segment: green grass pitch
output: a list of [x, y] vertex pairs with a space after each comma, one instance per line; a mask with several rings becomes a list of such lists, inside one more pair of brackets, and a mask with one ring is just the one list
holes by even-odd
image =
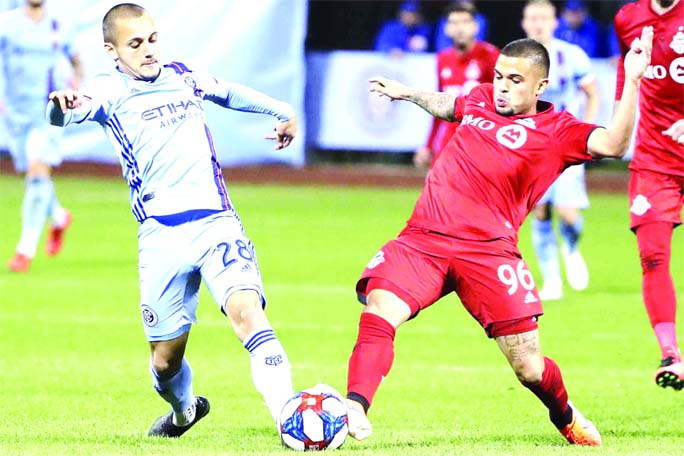
[[[61, 200], [74, 213], [75, 221], [62, 256], [50, 260], [40, 251], [28, 275], [14, 275], [0, 270], [0, 454], [100, 455], [237, 454], [292, 454], [282, 447], [266, 410], [250, 381], [248, 357], [204, 288], [200, 299], [199, 324], [193, 329], [187, 355], [194, 370], [194, 391], [211, 399], [211, 415], [180, 440], [162, 441], [145, 438], [149, 425], [168, 408], [152, 388], [148, 373], [148, 351], [138, 312], [136, 225], [127, 203], [127, 188], [122, 180], [56, 178]], [[628, 230], [627, 200], [623, 195], [592, 195], [592, 207], [587, 213], [583, 250], [591, 272], [591, 287], [581, 294], [567, 290], [564, 301], [547, 304], [541, 321], [542, 349], [560, 364], [572, 401], [603, 431], [604, 447], [595, 449], [569, 447], [548, 420], [544, 408], [531, 393], [520, 387], [496, 346], [462, 308], [455, 296], [450, 296], [405, 325], [398, 333], [394, 368], [381, 387], [371, 411], [375, 434], [365, 442], [347, 441], [338, 454], [363, 455], [470, 455], [681, 454], [684, 447], [684, 392], [657, 389], [651, 376], [660, 357], [640, 297], [640, 271], [634, 236]], [[267, 312], [290, 357], [297, 390], [325, 381], [344, 393], [347, 361], [355, 338], [360, 305], [355, 300], [354, 283], [366, 262], [403, 227], [420, 189], [399, 190], [228, 185], [248, 234], [256, 245], [269, 303]], [[10, 258], [18, 236], [19, 207], [24, 185], [19, 177], [0, 176], [0, 261]], [[678, 228], [673, 241], [673, 270], [680, 306], [684, 284], [684, 234]], [[527, 225], [521, 233], [521, 248], [537, 278]]]

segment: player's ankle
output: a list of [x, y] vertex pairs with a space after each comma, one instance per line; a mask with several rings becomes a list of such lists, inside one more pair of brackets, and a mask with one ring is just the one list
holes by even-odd
[[358, 404], [359, 408], [363, 410], [367, 415], [370, 404], [365, 397], [357, 393], [351, 392], [346, 395], [348, 400], [353, 405]]

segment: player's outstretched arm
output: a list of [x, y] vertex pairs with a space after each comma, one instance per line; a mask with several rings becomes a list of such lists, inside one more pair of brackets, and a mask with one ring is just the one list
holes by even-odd
[[456, 96], [451, 94], [440, 92], [421, 91], [404, 85], [397, 81], [388, 79], [383, 77], [374, 77], [369, 79], [370, 84], [370, 91], [386, 97], [393, 101], [398, 100], [409, 101], [417, 105], [435, 117], [450, 121], [455, 121], [454, 113]]
[[678, 120], [666, 130], [662, 132], [663, 134], [672, 138], [672, 139], [680, 144], [684, 144], [684, 119]]
[[46, 115], [49, 121], [52, 125], [62, 127], [68, 125], [73, 119], [75, 110], [81, 110], [88, 103], [88, 99], [79, 91], [68, 89], [51, 92], [48, 96], [49, 100], [46, 111]]
[[240, 84], [216, 81], [218, 89], [216, 94], [209, 94], [206, 98], [211, 101], [228, 108], [245, 112], [250, 112], [266, 114], [275, 117], [278, 121], [272, 134], [265, 135], [265, 139], [276, 140], [275, 150], [279, 150], [289, 146], [296, 134], [296, 118], [294, 110], [288, 103], [278, 100], [251, 88]]
[[610, 125], [607, 129], [597, 129], [593, 131], [588, 140], [588, 150], [591, 155], [598, 158], [603, 157], [623, 157], [629, 142], [635, 121], [635, 117], [639, 85], [645, 71], [650, 63], [653, 37], [653, 26], [643, 27], [641, 37], [634, 40], [624, 60], [625, 80], [622, 97], [618, 105]]

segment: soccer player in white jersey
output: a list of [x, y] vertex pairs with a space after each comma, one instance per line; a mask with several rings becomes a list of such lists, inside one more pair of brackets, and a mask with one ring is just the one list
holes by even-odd
[[49, 256], [57, 255], [62, 249], [65, 231], [71, 223], [71, 214], [62, 208], [57, 198], [51, 176], [51, 168], [60, 164], [61, 158], [58, 141], [61, 131], [48, 123], [43, 115], [46, 97], [55, 87], [59, 60], [66, 57], [72, 65], [73, 72], [72, 87], [76, 88], [82, 76], [82, 66], [72, 44], [67, 40], [61, 23], [45, 9], [44, 0], [26, 0], [25, 6], [0, 14], [0, 77], [5, 91], [0, 98], [0, 109], [5, 111], [10, 143], [10, 149], [16, 170], [26, 174], [25, 192], [21, 211], [22, 219], [21, 233], [14, 257], [8, 263], [8, 269], [17, 272], [27, 272], [36, 253], [38, 243], [45, 224], [50, 219], [51, 225], [46, 244], [46, 251]]
[[126, 3], [112, 7], [103, 19], [104, 48], [117, 65], [110, 74], [98, 75], [80, 91], [63, 90], [50, 93], [47, 114], [53, 125], [64, 126], [90, 120], [100, 124], [118, 152], [124, 176], [129, 185], [132, 211], [139, 223], [139, 267], [142, 321], [151, 349], [150, 368], [155, 389], [173, 409], [154, 423], [149, 432], [150, 436], [178, 437], [209, 412], [209, 403], [205, 397], [194, 395], [191, 369], [184, 356], [188, 335], [195, 318], [200, 282], [204, 281], [221, 311], [226, 314], [236, 334], [250, 354], [253, 381], [275, 420], [292, 391], [289, 361], [264, 312], [265, 302], [262, 283], [254, 250], [228, 197], [202, 104], [205, 99], [230, 109], [268, 114], [277, 118], [274, 133], [267, 138], [276, 140], [276, 149], [288, 147], [296, 132], [295, 116], [291, 106], [241, 85], [228, 83], [178, 62], [160, 65], [158, 33], [152, 18], [146, 10], [135, 4]]
[[[559, 219], [559, 230], [564, 242], [561, 248], [568, 284], [575, 290], [587, 289], [589, 281], [588, 270], [578, 247], [583, 227], [583, 218], [580, 210], [590, 207], [585, 182], [584, 164], [568, 167], [543, 196], [535, 209], [532, 221], [532, 239], [544, 283], [539, 293], [541, 300], [556, 300], [563, 297], [563, 283], [561, 279], [558, 242], [552, 219], [552, 208], [556, 209]], [[557, 26], [555, 6], [549, 0], [530, 0], [524, 8], [522, 26], [527, 36], [543, 44], [549, 52], [551, 63], [548, 88], [542, 99], [553, 103], [557, 110], [565, 110], [579, 117], [581, 108], [582, 93], [586, 101], [582, 118], [584, 122], [591, 123], [595, 121], [599, 107], [599, 94], [591, 68], [590, 60], [586, 53], [576, 45], [554, 38], [553, 34]]]

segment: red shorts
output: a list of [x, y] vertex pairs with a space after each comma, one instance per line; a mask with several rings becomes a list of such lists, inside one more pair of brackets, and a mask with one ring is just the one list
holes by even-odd
[[385, 244], [369, 263], [357, 284], [357, 293], [362, 304], [371, 289], [380, 288], [392, 292], [409, 305], [413, 316], [452, 291], [456, 292], [464, 306], [482, 326], [490, 337], [495, 337], [529, 331], [537, 328], [536, 317], [544, 312], [532, 277], [517, 247], [507, 240], [477, 241], [460, 239], [408, 226], [396, 239]]
[[684, 203], [684, 176], [677, 176], [645, 170], [632, 170], [629, 188], [630, 208], [630, 226], [632, 230], [643, 224], [655, 222], [669, 222], [675, 225], [683, 224], [681, 214]]

